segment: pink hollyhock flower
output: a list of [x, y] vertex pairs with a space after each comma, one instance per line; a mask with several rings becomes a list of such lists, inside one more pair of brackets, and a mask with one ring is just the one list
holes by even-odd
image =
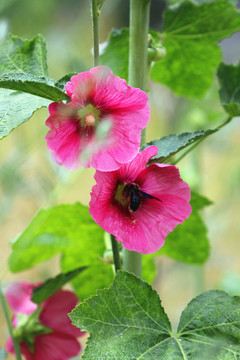
[[97, 171], [95, 175], [96, 184], [92, 189], [90, 205], [90, 212], [94, 220], [107, 232], [114, 235], [118, 241], [121, 241], [126, 249], [135, 251], [145, 254], [153, 253], [163, 246], [168, 233], [172, 231], [178, 224], [183, 222], [191, 214], [191, 206], [189, 205], [190, 195], [190, 188], [180, 177], [178, 169], [174, 166], [154, 163], [147, 167], [146, 166], [150, 158], [157, 154], [158, 150], [157, 146], [150, 146], [140, 153], [130, 162], [124, 165], [119, 169], [108, 173]]
[[[26, 360], [67, 360], [78, 354], [82, 348], [76, 338], [85, 334], [71, 324], [67, 314], [77, 305], [77, 297], [71, 291], [60, 290], [53, 295], [39, 306], [31, 301], [32, 290], [37, 286], [26, 282], [19, 282], [11, 285], [7, 291], [6, 298], [14, 313], [13, 320], [14, 332], [20, 341], [20, 347], [21, 353], [25, 356]], [[15, 353], [11, 337], [9, 338], [6, 345], [6, 350], [13, 354]]]
[[149, 113], [148, 98], [146, 94], [139, 89], [128, 86], [125, 80], [113, 75], [112, 71], [107, 66], [99, 66], [92, 69], [88, 72], [81, 73], [72, 77], [70, 82], [66, 84], [66, 91], [71, 100], [68, 104], [53, 102], [49, 107], [50, 116], [45, 123], [50, 129], [45, 138], [47, 142], [48, 149], [52, 151], [55, 161], [69, 169], [76, 169], [83, 165], [87, 167], [91, 166], [101, 171], [110, 171], [118, 169], [121, 165], [128, 162], [134, 158], [139, 151], [142, 128], [145, 128], [149, 120]]

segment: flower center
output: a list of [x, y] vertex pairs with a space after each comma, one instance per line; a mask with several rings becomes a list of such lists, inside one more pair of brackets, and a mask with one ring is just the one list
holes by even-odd
[[94, 126], [96, 121], [93, 115], [92, 114], [88, 114], [87, 116], [86, 114], [85, 120], [86, 126]]
[[91, 127], [95, 126], [99, 122], [101, 113], [99, 109], [95, 108], [92, 104], [88, 104], [87, 106], [78, 110], [78, 115], [79, 117], [82, 121], [82, 126], [86, 126]]
[[124, 189], [126, 185], [124, 184], [119, 184], [117, 188], [115, 196], [115, 200], [116, 200], [124, 207], [128, 206], [128, 202], [127, 198], [124, 193]]
[[124, 207], [128, 207], [129, 212], [133, 212], [137, 210], [140, 206], [142, 201], [142, 197], [141, 193], [142, 193], [137, 184], [130, 183], [128, 184], [122, 184], [118, 185], [115, 196], [115, 200], [116, 200]]

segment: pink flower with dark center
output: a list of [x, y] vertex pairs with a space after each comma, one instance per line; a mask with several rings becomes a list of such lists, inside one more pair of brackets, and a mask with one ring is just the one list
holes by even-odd
[[[8, 289], [6, 295], [7, 300], [14, 313], [13, 319], [14, 333], [19, 339], [20, 343], [20, 349], [26, 360], [67, 360], [79, 354], [81, 346], [77, 339], [85, 334], [71, 324], [67, 314], [77, 305], [78, 300], [74, 293], [69, 291], [61, 290], [57, 292], [39, 306], [31, 301], [32, 291], [37, 286], [26, 282], [19, 282], [11, 285]], [[11, 337], [9, 338], [6, 345], [6, 350], [13, 354], [15, 353]]]
[[125, 80], [113, 75], [112, 71], [107, 66], [99, 66], [92, 69], [88, 72], [81, 73], [72, 77], [70, 82], [66, 84], [66, 91], [71, 100], [68, 104], [53, 102], [49, 107], [50, 115], [45, 124], [51, 129], [46, 136], [47, 146], [52, 152], [54, 158], [57, 163], [64, 166], [69, 169], [76, 169], [82, 166], [88, 167], [91, 166], [101, 171], [110, 171], [118, 169], [121, 165], [128, 162], [134, 158], [139, 151], [142, 128], [145, 128], [149, 120], [149, 113], [148, 98], [146, 94], [139, 89], [128, 86]]
[[180, 177], [178, 169], [174, 166], [154, 163], [147, 167], [146, 165], [151, 157], [157, 154], [159, 148], [152, 146], [147, 148], [136, 156], [132, 161], [124, 165], [119, 169], [108, 173], [97, 171], [95, 175], [96, 184], [92, 189], [90, 205], [90, 212], [94, 220], [107, 232], [114, 235], [118, 241], [121, 241], [126, 249], [135, 251], [145, 254], [153, 253], [163, 246], [168, 233], [174, 230], [175, 227], [189, 217], [191, 210], [189, 203], [190, 197], [190, 187]]

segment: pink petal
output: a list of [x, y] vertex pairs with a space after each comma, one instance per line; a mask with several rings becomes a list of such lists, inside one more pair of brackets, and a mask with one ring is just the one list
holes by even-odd
[[35, 341], [35, 352], [33, 360], [67, 360], [77, 355], [81, 351], [81, 347], [78, 341], [73, 337], [69, 335], [58, 333], [50, 333], [52, 334], [42, 335], [36, 336]]
[[7, 340], [5, 347], [6, 351], [12, 354], [16, 353], [14, 352], [14, 348], [13, 343], [11, 338], [10, 336]]
[[7, 288], [6, 297], [7, 301], [14, 313], [30, 314], [36, 310], [37, 306], [37, 305], [30, 300], [32, 295], [33, 288], [35, 287], [34, 285], [26, 282], [17, 282], [19, 283], [14, 283]]
[[159, 149], [155, 146], [150, 146], [138, 154], [132, 161], [128, 163], [123, 165], [119, 170], [120, 177], [123, 179], [125, 183], [132, 182], [130, 181], [135, 181], [141, 171], [145, 170], [147, 164], [150, 158], [157, 154], [158, 150]]
[[71, 324], [71, 322], [68, 316], [68, 313], [71, 312], [78, 302], [78, 300], [75, 294], [69, 291], [63, 290], [59, 290], [44, 303], [44, 307], [41, 313], [39, 318], [41, 323], [50, 328], [56, 331], [71, 335], [75, 337], [82, 335], [79, 329]]
[[[80, 138], [79, 133], [78, 126], [77, 122], [75, 122], [70, 118], [64, 117], [63, 104], [52, 103], [49, 108], [51, 115], [46, 121], [46, 125], [50, 128], [50, 130], [45, 137], [47, 144], [48, 149], [53, 151], [53, 157], [55, 161], [59, 164], [64, 166], [69, 169], [75, 169], [80, 166], [78, 164], [80, 149]], [[60, 112], [63, 111], [63, 114]]]
[[155, 195], [161, 199], [161, 194], [168, 194], [175, 195], [184, 199], [189, 202], [191, 196], [191, 192], [188, 184], [181, 179], [178, 168], [172, 165], [162, 164], [152, 164], [140, 173], [136, 180], [137, 182], [142, 184], [141, 190], [145, 192], [154, 196]]
[[78, 107], [83, 107], [89, 98], [92, 98], [94, 95], [96, 84], [96, 80], [92, 73], [90, 72], [83, 72], [76, 75], [74, 75], [71, 79], [71, 81], [66, 84], [65, 88], [67, 93], [71, 98], [71, 102], [76, 105], [80, 106]]
[[141, 135], [142, 129], [146, 126], [149, 119], [149, 114], [148, 109], [145, 111], [137, 111], [134, 113], [114, 113], [112, 119], [113, 123], [111, 132], [110, 132], [108, 141], [110, 145], [106, 145], [103, 149], [99, 149], [99, 150], [92, 158], [90, 162], [91, 166], [101, 171], [111, 171], [119, 169], [121, 165], [126, 163], [132, 160], [136, 156], [138, 152], [140, 147]]
[[121, 111], [134, 112], [149, 106], [147, 105], [148, 97], [145, 92], [137, 88], [133, 88], [127, 85], [125, 80], [113, 75], [110, 69], [105, 66], [100, 66], [89, 70], [94, 75], [95, 79], [97, 79], [95, 91], [93, 99], [96, 106], [102, 108], [111, 112], [114, 111]]
[[[119, 239], [122, 239], [124, 247], [130, 250], [138, 251], [144, 254], [154, 253], [164, 245], [165, 239], [169, 232], [173, 231], [178, 224], [183, 222], [187, 218], [188, 218], [191, 212], [191, 207], [187, 201], [179, 197], [171, 195], [162, 195], [161, 199], [161, 203], [156, 200], [143, 200], [140, 208], [134, 214], [136, 221], [135, 226], [131, 234], [131, 227], [126, 238], [123, 233], [118, 234]], [[137, 229], [138, 235], [133, 232]]]

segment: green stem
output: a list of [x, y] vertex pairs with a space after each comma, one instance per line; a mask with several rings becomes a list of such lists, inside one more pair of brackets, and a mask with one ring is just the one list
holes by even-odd
[[11, 321], [8, 313], [7, 306], [6, 302], [5, 297], [2, 291], [1, 284], [0, 285], [0, 300], [3, 310], [4, 315], [6, 320], [10, 336], [11, 336], [13, 342], [16, 358], [16, 360], [22, 360], [20, 350], [19, 344], [17, 340], [14, 336], [13, 333], [13, 329]]
[[[128, 82], [130, 86], [139, 88], [146, 92], [147, 84], [147, 75], [148, 61], [147, 57], [148, 39], [150, 4], [150, 0], [130, 0], [130, 21], [129, 44], [129, 77]], [[140, 253], [123, 249], [123, 266], [124, 270], [129, 271], [141, 278], [142, 274], [142, 256]], [[145, 129], [142, 133], [141, 145], [145, 143]]]
[[204, 140], [209, 136], [216, 132], [226, 125], [231, 121], [233, 117], [229, 116], [224, 123], [223, 123], [217, 127], [213, 133], [207, 134], [198, 141], [192, 146], [186, 150], [183, 154], [179, 156], [176, 160], [172, 161], [171, 160], [171, 165], [175, 165], [181, 160], [189, 153], [195, 148]]
[[97, 5], [98, 1], [96, 0], [91, 0], [91, 7], [92, 23], [93, 41], [93, 45], [94, 59], [93, 64], [94, 66], [98, 66], [99, 64], [99, 39], [98, 20], [98, 9]]
[[111, 235], [111, 239], [112, 247], [113, 256], [115, 268], [115, 272], [116, 272], [121, 269], [121, 261], [119, 252], [119, 248], [118, 243], [113, 235]]
[[[130, 16], [129, 39], [129, 75], [128, 82], [130, 86], [139, 88], [146, 92], [147, 84], [148, 55], [147, 53], [148, 41], [149, 22], [150, 10], [150, 0], [130, 0]], [[145, 143], [145, 139], [146, 133], [144, 128], [142, 135], [141, 145]]]

